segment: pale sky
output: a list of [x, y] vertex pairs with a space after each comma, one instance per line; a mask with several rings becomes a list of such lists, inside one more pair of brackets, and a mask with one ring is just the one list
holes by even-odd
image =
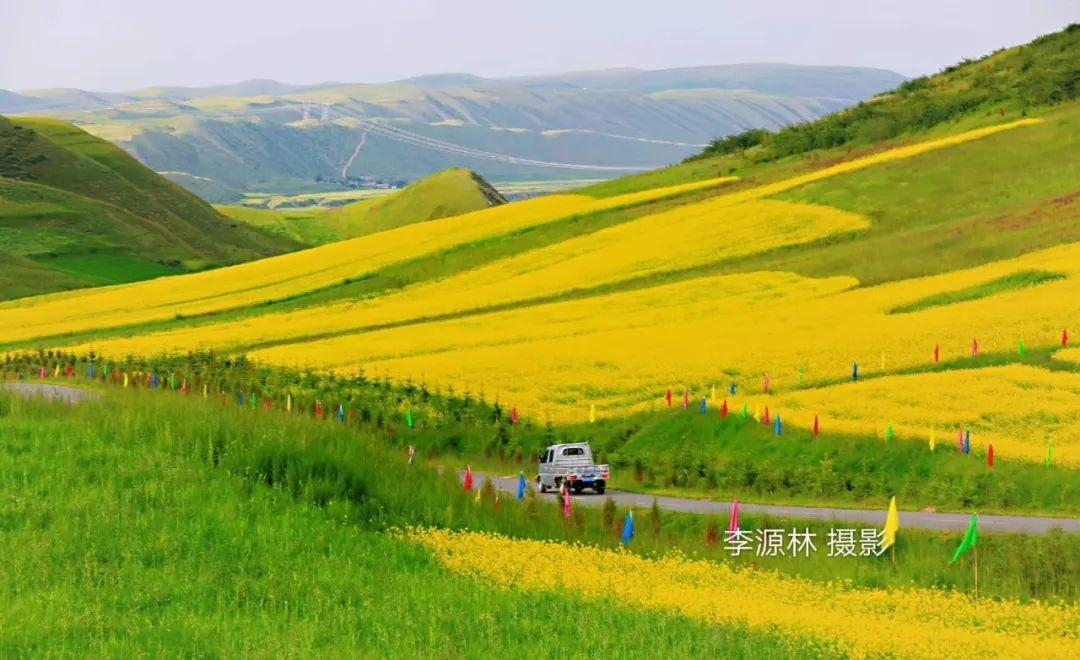
[[100, 91], [117, 91], [147, 86], [218, 84], [265, 77], [292, 83], [343, 82], [381, 82], [425, 73], [466, 72], [492, 77], [626, 66], [652, 69], [684, 66], [756, 62], [868, 66], [890, 69], [910, 76], [934, 72], [965, 57], [976, 57], [1080, 21], [1080, 0], [797, 0], [540, 0], [527, 2], [510, 0], [242, 0], [0, 0], [0, 90], [68, 86]]

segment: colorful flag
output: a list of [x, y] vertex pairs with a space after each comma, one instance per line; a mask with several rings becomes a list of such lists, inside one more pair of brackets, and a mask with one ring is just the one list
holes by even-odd
[[894, 545], [896, 540], [896, 534], [900, 527], [900, 523], [895, 496], [893, 496], [890, 501], [884, 529], [884, 539], [881, 547], [884, 550]]
[[413, 428], [414, 423], [412, 410], [408, 408], [407, 413], [406, 420], [408, 428]]
[[972, 356], [977, 358], [979, 347], [977, 340], [977, 338], [973, 338], [972, 347]]
[[1063, 329], [1062, 337], [1061, 339], [1061, 343], [1062, 347], [1066, 347], [1068, 342], [1068, 334], [1067, 329]]
[[701, 401], [700, 411], [702, 415], [707, 413], [707, 398], [703, 397]]
[[572, 502], [570, 494], [570, 488], [565, 482], [563, 485], [563, 513], [564, 517], [569, 518], [572, 514]]
[[87, 374], [89, 379], [93, 379], [95, 374], [95, 369], [94, 364], [92, 361], [88, 366], [88, 370]]
[[935, 430], [931, 427], [929, 435], [929, 447], [930, 451], [934, 452], [936, 445]]
[[623, 546], [628, 546], [634, 535], [634, 526], [632, 510], [629, 510], [624, 525], [621, 537], [621, 542]]
[[292, 408], [292, 402], [291, 393], [287, 394], [286, 406], [286, 410], [287, 412], [291, 412]]
[[339, 403], [339, 407], [337, 413], [337, 417], [340, 423], [344, 423], [345, 419], [345, 413], [343, 405]]
[[960, 558], [964, 554], [976, 546], [978, 539], [978, 514], [972, 514], [967, 531], [960, 545], [957, 549], [950, 563], [955, 564]]
[[1052, 439], [1048, 441], [1048, 447], [1046, 459], [1045, 464], [1048, 468], [1052, 464], [1053, 450], [1053, 444]]
[[730, 515], [728, 530], [730, 532], [737, 532], [740, 528], [740, 504], [738, 499], [736, 496], [733, 500]]
[[852, 367], [852, 380], [856, 382], [858, 381], [858, 364], [855, 360]]
[[465, 474], [464, 479], [464, 490], [467, 492], [472, 490], [473, 484], [473, 475], [471, 471], [471, 466], [467, 465]]
[[729, 411], [726, 398], [722, 403], [720, 410], [720, 414], [722, 418], [726, 418]]
[[129, 377], [128, 373], [125, 372], [123, 375], [123, 387], [126, 388], [129, 386]]
[[590, 404], [589, 417], [589, 423], [595, 423], [596, 419], [596, 412], [594, 404]]
[[731, 381], [729, 389], [729, 394], [733, 397], [736, 393], [736, 383]]
[[1023, 356], [1026, 352], [1026, 348], [1024, 342], [1021, 337], [1018, 342], [1018, 355]]
[[994, 448], [992, 443], [988, 444], [987, 459], [988, 467], [993, 468], [994, 466]]
[[670, 388], [666, 391], [666, 396], [665, 396], [667, 404], [669, 408], [672, 407], [672, 393]]
[[46, 369], [45, 365], [40, 368], [40, 378], [42, 379], [46, 379], [47, 375]]
[[684, 410], [688, 410], [689, 406], [689, 397], [688, 390], [684, 390], [683, 404], [683, 408]]
[[527, 484], [525, 476], [523, 471], [519, 472], [519, 476], [517, 492], [516, 496], [519, 501], [524, 499], [526, 494], [527, 488]]
[[54, 371], [54, 377], [58, 378], [60, 375], [61, 368], [59, 363], [57, 363], [57, 364]]
[[935, 363], [939, 363], [940, 359], [940, 345], [936, 343], [934, 350], [934, 361]]
[[746, 420], [749, 416], [748, 404], [745, 401], [742, 410], [742, 418]]
[[513, 406], [511, 410], [511, 421], [512, 425], [517, 425], [519, 420], [518, 412], [516, 406]]
[[780, 436], [782, 433], [782, 424], [781, 417], [778, 412], [775, 419], [775, 435]]
[[894, 438], [894, 431], [893, 427], [890, 423], [886, 430], [886, 441], [891, 442]]
[[971, 446], [971, 433], [968, 429], [965, 434], [964, 440], [964, 444], [963, 453], [966, 454], [970, 454]]
[[819, 423], [819, 419], [816, 414], [814, 418], [812, 431], [814, 437], [818, 437], [820, 430]]
[[768, 407], [766, 404], [764, 411], [762, 419], [762, 423], [766, 426], [770, 424], [771, 420]]

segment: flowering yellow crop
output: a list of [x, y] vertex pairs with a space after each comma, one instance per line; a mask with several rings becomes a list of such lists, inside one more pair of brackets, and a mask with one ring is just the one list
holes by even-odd
[[355, 303], [342, 303], [284, 313], [258, 316], [222, 324], [183, 329], [95, 344], [98, 351], [126, 354], [166, 350], [217, 349], [348, 331], [545, 297], [668, 271], [673, 271], [866, 228], [869, 223], [861, 216], [821, 206], [761, 200], [732, 205], [722, 197], [642, 218], [502, 260], [441, 281], [410, 287], [400, 293]]
[[1054, 358], [1062, 361], [1080, 365], [1080, 347], [1072, 347], [1070, 348], [1066, 348], [1056, 352]]
[[[897, 438], [910, 438], [926, 442], [933, 427], [938, 444], [955, 443], [959, 429], [972, 430], [971, 447], [984, 449], [992, 442], [998, 460], [1014, 458], [1041, 460], [1046, 457], [1048, 441], [1053, 438], [1055, 461], [1080, 467], [1080, 373], [1051, 371], [1027, 365], [1004, 366], [885, 377], [819, 388], [796, 391], [770, 398], [768, 404], [786, 420], [809, 428], [815, 415], [819, 415], [826, 429], [883, 437], [885, 428], [892, 424]], [[767, 397], [755, 397], [751, 405], [764, 405]]]
[[411, 529], [403, 535], [430, 549], [447, 569], [509, 589], [578, 594], [591, 599], [603, 595], [623, 604], [674, 613], [714, 623], [737, 625], [834, 643], [854, 657], [944, 658], [977, 657], [1028, 658], [1075, 657], [1080, 649], [1077, 634], [1080, 622], [1076, 607], [988, 600], [973, 601], [967, 596], [924, 589], [856, 589], [844, 584], [822, 583], [751, 569], [733, 570], [727, 566], [673, 556], [650, 560], [628, 553], [546, 541], [516, 540], [496, 535], [429, 529]]
[[573, 215], [627, 206], [731, 182], [733, 177], [725, 177], [597, 200], [583, 195], [553, 195], [421, 223], [324, 246], [216, 270], [109, 287], [47, 295], [0, 304], [0, 342], [10, 342], [88, 330], [164, 320], [250, 306], [337, 284], [348, 278], [356, 278], [396, 262], [406, 260], [472, 241], [558, 220]]

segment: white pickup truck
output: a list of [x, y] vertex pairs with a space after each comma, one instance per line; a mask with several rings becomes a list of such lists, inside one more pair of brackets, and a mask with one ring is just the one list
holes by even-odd
[[575, 493], [580, 493], [586, 488], [591, 488], [598, 494], [603, 494], [610, 475], [609, 465], [605, 464], [599, 465], [594, 463], [591, 449], [589, 443], [553, 444], [539, 457], [539, 468], [536, 480], [537, 486], [542, 494], [551, 489], [559, 490], [564, 483]]

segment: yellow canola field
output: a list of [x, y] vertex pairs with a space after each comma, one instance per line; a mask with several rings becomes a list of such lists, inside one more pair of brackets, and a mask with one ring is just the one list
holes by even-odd
[[[420, 380], [433, 386], [485, 392], [535, 418], [584, 422], [592, 404], [600, 415], [619, 415], [657, 405], [664, 390], [688, 387], [696, 400], [716, 384], [723, 391], [730, 380], [738, 383], [738, 407], [747, 395], [761, 393], [764, 373], [770, 374], [773, 399], [788, 393], [802, 386], [847, 380], [857, 359], [863, 381], [901, 369], [923, 368], [933, 363], [934, 344], [940, 344], [942, 361], [969, 359], [972, 339], [978, 338], [981, 353], [1014, 353], [1021, 336], [1030, 352], [1059, 346], [1062, 327], [1080, 327], [1080, 244], [1071, 244], [963, 271], [860, 289], [853, 278], [814, 279], [776, 273], [755, 273], [701, 278], [662, 286], [482, 315], [272, 347], [251, 353], [254, 359], [273, 363], [328, 368], [348, 372], [359, 368], [396, 379]], [[1033, 268], [1066, 274], [1066, 278], [979, 299], [902, 314], [888, 314], [890, 308], [935, 294], [959, 290]], [[955, 409], [943, 406], [940, 413], [958, 421], [997, 410], [1001, 403], [991, 398]], [[1080, 396], [1062, 402], [1061, 416], [1080, 409]], [[1032, 457], [1045, 440], [1037, 434], [1021, 457]], [[1012, 437], [1007, 433], [987, 428], [987, 437]], [[1021, 444], [1000, 446], [1002, 459]], [[1041, 430], [1053, 424], [1043, 419]]]
[[336, 304], [279, 314], [263, 315], [215, 325], [181, 329], [92, 344], [100, 352], [116, 354], [140, 354], [197, 349], [229, 349], [262, 343], [344, 332], [546, 297], [662, 272], [679, 270], [868, 227], [868, 221], [858, 215], [820, 206], [761, 200], [732, 205], [719, 198], [648, 216], [484, 266], [441, 281], [411, 287], [399, 293], [362, 302]]
[[1056, 352], [1053, 357], [1056, 359], [1074, 364], [1080, 365], [1080, 347], [1074, 347], [1068, 347]]
[[[818, 414], [825, 430], [885, 437], [885, 431], [891, 424], [897, 439], [909, 438], [927, 443], [933, 428], [936, 444], [956, 446], [959, 429], [970, 430], [972, 451], [982, 452], [993, 443], [997, 460], [1007, 460], [1013, 457], [1037, 461], [1045, 459], [1049, 440], [1054, 440], [1054, 462], [1080, 467], [1080, 373], [1054, 372], [1039, 367], [1014, 365], [893, 376], [785, 393], [769, 401], [772, 410], [781, 412], [784, 420], [807, 428]], [[751, 406], [764, 406], [765, 397], [754, 397]]]
[[407, 226], [320, 247], [220, 269], [129, 284], [48, 295], [0, 304], [0, 343], [47, 337], [94, 329], [115, 327], [241, 308], [304, 293], [368, 274], [386, 266], [468, 242], [555, 221], [570, 216], [629, 206], [730, 182], [731, 176], [601, 199], [578, 195], [554, 195]]
[[[820, 179], [908, 157], [1038, 122], [1032, 118], [884, 151], [781, 181], [650, 216], [516, 256], [431, 284], [422, 284], [392, 295], [361, 303], [341, 303], [287, 313], [264, 315], [216, 325], [171, 331], [74, 347], [78, 351], [92, 348], [106, 354], [140, 354], [199, 349], [230, 349], [250, 345], [339, 333], [558, 294], [670, 270], [682, 269], [783, 246], [807, 242], [840, 232], [857, 230], [868, 226], [861, 216], [826, 207], [771, 201], [762, 198]], [[615, 206], [647, 200], [675, 187], [605, 200]], [[376, 235], [381, 242], [397, 232], [389, 232]]]
[[617, 602], [650, 610], [673, 613], [712, 623], [733, 625], [836, 644], [853, 657], [942, 658], [1074, 658], [1080, 650], [1080, 618], [1075, 607], [1010, 601], [972, 600], [965, 595], [925, 589], [855, 589], [843, 584], [823, 583], [751, 569], [734, 570], [724, 565], [672, 556], [651, 560], [628, 553], [547, 541], [519, 540], [488, 534], [430, 529], [409, 529], [402, 535], [431, 550], [440, 563], [451, 571], [507, 589], [555, 594], [571, 593], [588, 598], [603, 596]]

